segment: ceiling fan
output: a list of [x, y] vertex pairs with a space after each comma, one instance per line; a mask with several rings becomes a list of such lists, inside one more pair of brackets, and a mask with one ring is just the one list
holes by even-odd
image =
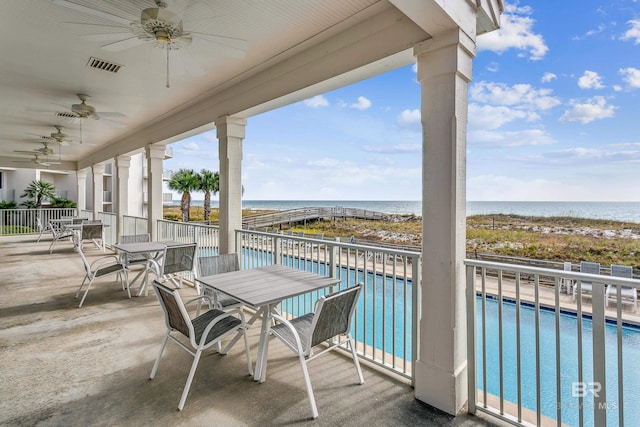
[[44, 141], [41, 141], [43, 145], [43, 147], [28, 151], [26, 150], [15, 150], [14, 152], [18, 153], [29, 154], [33, 154], [47, 156], [54, 154], [54, 150], [48, 146], [48, 141], [42, 140]]
[[46, 136], [32, 133], [27, 133], [30, 135], [36, 136], [39, 138], [34, 141], [41, 142], [46, 145], [50, 142], [54, 142], [65, 146], [75, 142], [82, 143], [81, 138], [74, 137], [66, 134], [62, 132], [63, 126], [58, 125], [54, 125], [57, 131], [50, 134], [50, 136]]
[[47, 158], [48, 159], [42, 159], [39, 157], [41, 154], [33, 152], [32, 151], [33, 158], [29, 160], [20, 161], [18, 160], [14, 161], [14, 163], [26, 163], [39, 165], [42, 166], [59, 165], [62, 163], [59, 161], [51, 161]]
[[[179, 13], [175, 13], [169, 10], [167, 0], [153, 0], [155, 7], [149, 7], [142, 10], [138, 21], [134, 15], [126, 18], [109, 13], [105, 11], [81, 4], [76, 1], [64, 0], [52, 0], [55, 4], [99, 18], [105, 19], [119, 25], [114, 26], [94, 24], [89, 26], [93, 29], [100, 28], [109, 33], [89, 34], [81, 37], [91, 41], [109, 42], [101, 46], [104, 50], [115, 51], [120, 51], [144, 44], [149, 44], [156, 48], [165, 49], [167, 58], [167, 74], [166, 87], [169, 88], [169, 52], [179, 50], [190, 45], [194, 39], [228, 49], [230, 54], [243, 54], [247, 47], [246, 40], [234, 37], [184, 30], [182, 17], [184, 10]], [[192, 74], [197, 75], [202, 73], [196, 63], [191, 63]], [[79, 23], [68, 23], [76, 25], [88, 25]]]

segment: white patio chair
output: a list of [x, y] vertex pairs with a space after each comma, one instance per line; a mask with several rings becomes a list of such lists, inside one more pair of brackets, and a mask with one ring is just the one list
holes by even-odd
[[[176, 288], [182, 288], [182, 280], [185, 275], [191, 275], [195, 274], [195, 257], [197, 246], [196, 242], [191, 244], [171, 245], [166, 247], [158, 263], [152, 260], [149, 261], [154, 263], [154, 270], [159, 281], [163, 282], [167, 280], [171, 281]], [[200, 292], [198, 284], [196, 289]]]
[[[633, 267], [630, 266], [611, 264], [611, 276], [627, 278], [633, 278]], [[626, 286], [621, 286], [620, 293], [621, 298], [630, 299], [633, 306], [633, 312], [637, 312], [637, 288]], [[617, 285], [608, 284], [606, 289], [605, 302], [606, 307], [608, 307], [610, 297], [617, 300], [618, 294]]]
[[[200, 296], [184, 303], [176, 289], [172, 289], [154, 280], [153, 286], [163, 311], [167, 330], [162, 342], [161, 348], [156, 359], [149, 377], [150, 379], [154, 378], [158, 368], [159, 362], [167, 342], [169, 338], [194, 357], [178, 406], [179, 411], [183, 409], [202, 351], [218, 343], [222, 338], [241, 331], [244, 337], [246, 358], [249, 374], [253, 375], [248, 340], [246, 334], [247, 328], [243, 312], [237, 309], [226, 312], [216, 309], [212, 309], [192, 319], [190, 317], [185, 306], [192, 302], [210, 298], [206, 296]], [[177, 336], [172, 335], [173, 331], [182, 334]]]
[[[237, 252], [236, 253], [225, 254], [209, 256], [199, 256], [197, 259], [197, 265], [198, 277], [202, 277], [236, 271], [240, 270], [239, 260]], [[215, 308], [223, 309], [243, 307], [243, 305], [240, 301], [205, 287], [200, 294], [206, 295], [211, 297]]]
[[50, 244], [49, 250], [50, 254], [52, 253], [55, 245], [58, 241], [66, 239], [73, 240], [76, 236], [75, 232], [70, 229], [65, 227], [62, 223], [58, 223], [50, 222], [50, 227], [52, 234], [52, 240]]
[[[572, 295], [575, 302], [578, 290], [579, 286], [580, 288], [581, 296], [592, 295], [593, 290], [593, 286], [591, 281], [580, 281], [574, 285]], [[580, 272], [583, 273], [598, 275], [600, 274], [600, 263], [581, 261], [580, 266]]]
[[127, 269], [125, 265], [121, 263], [116, 255], [112, 255], [102, 256], [94, 260], [90, 264], [85, 256], [80, 246], [78, 246], [78, 252], [82, 260], [85, 271], [85, 276], [75, 295], [77, 299], [85, 283], [88, 281], [87, 287], [79, 304], [79, 308], [82, 306], [91, 287], [95, 279], [101, 277], [111, 274], [123, 274], [125, 279], [124, 283], [128, 294], [128, 297], [131, 298]]
[[[271, 314], [278, 324], [271, 328], [271, 334], [279, 339], [299, 357], [309, 401], [314, 419], [318, 417], [318, 412], [308, 372], [307, 363], [339, 345], [346, 344], [351, 353], [359, 379], [359, 384], [363, 384], [364, 380], [356, 352], [354, 340], [351, 335], [351, 322], [363, 285], [359, 284], [353, 287], [319, 298], [314, 306], [314, 312], [289, 320], [277, 314]], [[313, 353], [313, 347], [328, 342], [328, 347], [316, 354]], [[342, 337], [342, 340], [333, 341], [333, 337]]]
[[40, 216], [36, 216], [36, 224], [38, 229], [40, 230], [37, 242], [40, 242], [42, 235], [46, 232], [50, 232], [53, 234], [51, 223], [49, 222], [48, 221], [46, 225], [44, 225]]
[[100, 222], [101, 223], [95, 223], [81, 222], [81, 229], [80, 229], [78, 245], [82, 250], [84, 241], [90, 241], [99, 249], [103, 251], [105, 246], [104, 239], [104, 224]]

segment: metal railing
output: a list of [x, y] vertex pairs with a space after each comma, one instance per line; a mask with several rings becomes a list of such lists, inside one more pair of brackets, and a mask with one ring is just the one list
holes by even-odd
[[157, 225], [157, 237], [159, 241], [168, 240], [186, 243], [197, 243], [199, 254], [214, 255], [218, 253], [219, 247], [219, 231], [218, 227], [213, 227], [200, 224], [179, 222], [166, 220], [158, 220]]
[[[245, 230], [236, 230], [236, 245], [241, 254], [242, 268], [254, 268], [274, 264], [278, 264], [326, 276], [341, 278], [340, 289], [360, 283], [365, 285], [355, 314], [353, 334], [360, 356], [376, 364], [413, 380], [412, 367], [416, 357], [417, 328], [416, 304], [418, 288], [414, 284], [420, 283], [420, 253], [354, 244], [343, 242], [269, 232]], [[312, 311], [316, 296], [307, 295], [283, 301], [282, 311], [291, 315], [298, 315]]]
[[[633, 410], [637, 406], [635, 393], [640, 385], [640, 373], [636, 368], [640, 334], [635, 314], [623, 307], [621, 287], [640, 288], [640, 280], [467, 259], [466, 264], [468, 360], [469, 410], [472, 414], [478, 410], [489, 413], [513, 424], [617, 425], [634, 424], [640, 413]], [[582, 282], [592, 284], [592, 292], [588, 294], [582, 292]], [[613, 286], [614, 294], [606, 292], [607, 286]], [[612, 309], [607, 307], [613, 301]]]
[[59, 219], [66, 216], [74, 216], [76, 212], [76, 208], [42, 208], [40, 209], [4, 209], [0, 210], [0, 235], [7, 235], [40, 233], [41, 230], [46, 227], [50, 220], [55, 219]]
[[149, 233], [148, 226], [148, 218], [127, 215], [123, 215], [123, 235], [129, 235], [144, 234]]

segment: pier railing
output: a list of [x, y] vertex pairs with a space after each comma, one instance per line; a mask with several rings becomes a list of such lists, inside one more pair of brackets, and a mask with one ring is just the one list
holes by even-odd
[[351, 218], [371, 220], [379, 220], [384, 218], [384, 213], [362, 209], [338, 207], [307, 207], [267, 213], [243, 217], [243, 228], [248, 229], [258, 229], [262, 227], [271, 227], [275, 225], [286, 224], [290, 225], [323, 219], [342, 218]]

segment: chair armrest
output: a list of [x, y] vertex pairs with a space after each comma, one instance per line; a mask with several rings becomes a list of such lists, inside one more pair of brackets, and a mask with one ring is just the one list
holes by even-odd
[[90, 264], [91, 270], [94, 270], [94, 264], [98, 267], [107, 264], [111, 263], [118, 264], [122, 264], [116, 255], [106, 255], [108, 256], [103, 256], [96, 259]]
[[[304, 354], [302, 343], [299, 335], [297, 331], [293, 325], [286, 319], [280, 315], [273, 313], [272, 312], [271, 317], [273, 318], [283, 325], [287, 327], [292, 333], [295, 340], [296, 349], [291, 348], [299, 354]], [[288, 347], [292, 347], [288, 342], [281, 338], [281, 339]]]
[[208, 300], [209, 304], [213, 305], [213, 301], [210, 296], [206, 295], [201, 295], [184, 302], [183, 304], [186, 306], [191, 303], [204, 299]]

